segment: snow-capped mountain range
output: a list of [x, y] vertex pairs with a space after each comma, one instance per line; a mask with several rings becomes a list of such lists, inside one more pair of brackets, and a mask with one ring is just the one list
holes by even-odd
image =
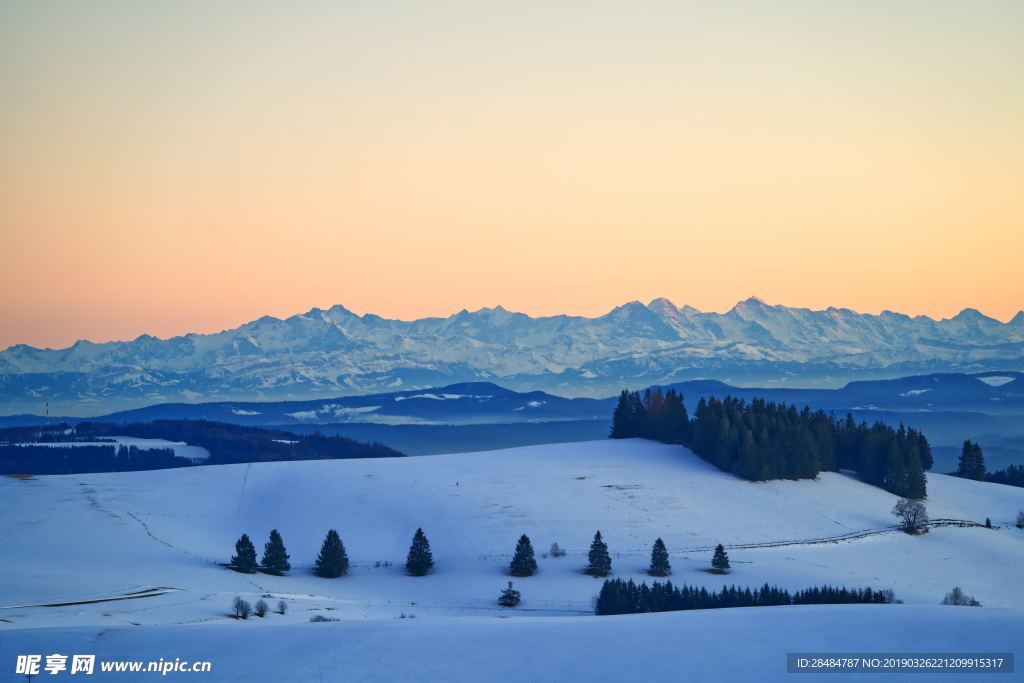
[[872, 316], [834, 307], [819, 311], [770, 305], [751, 297], [723, 314], [676, 306], [666, 299], [627, 303], [597, 318], [562, 315], [535, 318], [499, 307], [411, 321], [389, 320], [373, 314], [358, 315], [339, 305], [280, 319], [267, 316], [233, 329], [213, 334], [190, 334], [163, 340], [145, 334], [132, 341], [100, 343], [81, 341], [66, 349], [53, 350], [16, 345], [0, 352], [0, 413], [38, 412], [44, 400], [67, 414], [89, 415], [164, 401], [298, 399], [438, 386], [454, 382], [495, 381], [514, 389], [547, 390], [570, 396], [606, 396], [620, 389], [701, 377], [744, 383], [832, 386], [854, 379], [905, 375], [919, 372], [1024, 370], [1024, 311], [1005, 324], [970, 308], [945, 320], [887, 312]]

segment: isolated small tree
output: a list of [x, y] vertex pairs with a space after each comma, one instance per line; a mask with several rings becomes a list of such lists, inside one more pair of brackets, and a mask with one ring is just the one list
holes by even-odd
[[981, 606], [979, 602], [971, 596], [966, 595], [959, 586], [956, 586], [944, 596], [941, 605], [968, 606]]
[[433, 566], [433, 561], [429, 543], [422, 529], [420, 527], [415, 533], [408, 554], [406, 566], [406, 573], [413, 576], [423, 576], [427, 574]]
[[270, 532], [269, 540], [265, 545], [265, 549], [261, 564], [264, 571], [272, 574], [279, 575], [290, 570], [289, 557], [287, 553], [281, 536], [278, 531], [275, 529]]
[[986, 528], [992, 529], [992, 523], [990, 518], [986, 516], [985, 524]]
[[257, 569], [257, 561], [255, 548], [247, 534], [243, 534], [236, 542], [235, 547], [235, 554], [231, 559], [231, 567], [237, 571], [245, 573], [254, 573]]
[[892, 511], [893, 514], [900, 518], [901, 522], [900, 527], [905, 533], [916, 535], [927, 532], [928, 528], [928, 518], [925, 506], [921, 501], [904, 498], [900, 498], [895, 505]]
[[607, 546], [603, 540], [600, 531], [597, 531], [592, 542], [588, 555], [588, 563], [583, 572], [595, 577], [603, 577], [608, 576], [611, 572], [611, 559], [609, 555]]
[[349, 560], [344, 546], [337, 531], [331, 528], [327, 533], [315, 564], [315, 571], [319, 576], [327, 578], [336, 578], [346, 574], [349, 567]]
[[[549, 552], [551, 557], [556, 558], [564, 557], [566, 555], [566, 551], [560, 547], [558, 543], [555, 542], [551, 544]], [[1024, 513], [1021, 513], [1023, 519], [1024, 517]]]
[[247, 619], [251, 613], [252, 608], [249, 602], [237, 596], [234, 599], [232, 606], [232, 612], [235, 619]]
[[269, 607], [265, 600], [261, 599], [255, 603], [254, 612], [256, 616], [261, 618], [265, 617], [268, 612]]
[[503, 607], [513, 607], [519, 604], [521, 599], [520, 592], [514, 589], [511, 581], [509, 581], [507, 588], [502, 590], [501, 594], [498, 600], [499, 605]]
[[287, 603], [283, 600], [279, 600], [277, 604], [277, 612], [282, 615], [286, 614], [288, 607]]
[[671, 574], [671, 566], [669, 560], [669, 555], [666, 547], [661, 538], [657, 538], [652, 548], [650, 565], [648, 573], [653, 576], [663, 577]]
[[533, 575], [537, 570], [537, 563], [535, 559], [534, 550], [530, 540], [524, 533], [518, 541], [510, 567], [510, 573], [514, 576], [524, 577]]
[[1024, 511], [1019, 511], [1016, 520], [1016, 526], [1020, 529], [1024, 529]]
[[724, 573], [731, 568], [728, 556], [722, 544], [718, 544], [714, 551], [711, 563], [713, 571], [717, 573]]

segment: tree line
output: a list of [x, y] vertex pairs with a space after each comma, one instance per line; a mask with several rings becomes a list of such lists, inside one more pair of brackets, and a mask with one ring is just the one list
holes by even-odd
[[760, 589], [740, 588], [734, 585], [724, 588], [720, 591], [709, 591], [705, 588], [685, 584], [677, 586], [668, 581], [662, 583], [655, 580], [650, 587], [644, 582], [638, 585], [632, 580], [613, 579], [605, 581], [595, 601], [595, 614], [601, 615], [632, 614], [636, 613], [743, 607], [809, 604], [848, 604], [857, 603], [884, 604], [893, 602], [894, 597], [891, 591], [868, 588], [860, 589], [850, 589], [843, 587], [824, 586], [811, 588], [791, 594], [786, 590], [765, 583]]
[[856, 422], [850, 413], [843, 420], [825, 412], [757, 399], [749, 401], [728, 396], [723, 399], [701, 397], [691, 419], [682, 395], [671, 387], [665, 392], [657, 388], [641, 392], [622, 391], [614, 411], [610, 438], [639, 437], [686, 446], [699, 456], [721, 469], [751, 481], [815, 478], [820, 471], [854, 470], [863, 481], [901, 496], [918, 499], [926, 496], [925, 471], [933, 466], [931, 447], [922, 432], [902, 425], [895, 429], [883, 423]]
[[101, 445], [42, 445], [27, 443], [0, 445], [0, 473], [38, 475], [136, 471], [186, 467], [194, 464], [191, 459], [176, 456], [174, 450], [169, 448], [142, 449], [135, 446]]
[[[237, 571], [245, 573], [263, 572], [278, 575], [290, 571], [289, 556], [280, 533], [275, 529], [270, 532], [262, 558], [258, 560], [256, 548], [247, 534], [243, 534], [235, 543], [235, 553], [227, 566]], [[314, 564], [314, 573], [325, 578], [336, 578], [348, 574], [349, 558], [345, 547], [336, 529], [329, 529]], [[420, 527], [414, 534], [409, 550], [405, 567], [408, 575], [423, 576], [430, 572], [434, 565], [430, 543]], [[510, 575], [518, 577], [532, 576], [539, 570], [532, 542], [526, 534], [522, 534], [516, 544], [508, 571]], [[606, 577], [612, 573], [612, 562], [608, 548], [598, 530], [592, 541], [583, 573], [596, 577]], [[649, 575], [662, 577], [672, 574], [668, 550], [660, 537], [652, 546]], [[723, 574], [730, 568], [729, 559], [723, 545], [718, 544], [714, 550], [710, 571]], [[556, 542], [552, 547], [551, 556], [557, 558], [565, 555]]]

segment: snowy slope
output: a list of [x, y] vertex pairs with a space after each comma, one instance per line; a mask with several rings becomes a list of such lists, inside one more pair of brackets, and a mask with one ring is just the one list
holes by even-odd
[[[186, 657], [208, 637], [193, 629], [204, 622], [228, 639], [220, 657], [240, 661], [239, 648], [262, 649], [237, 633], [284, 628], [275, 647], [292, 657], [310, 638], [323, 639], [319, 656], [335, 663], [336, 680], [370, 666], [362, 657], [382, 656], [379, 680], [392, 680], [406, 665], [387, 655], [422, 631], [453, 656], [500, 658], [505, 636], [519, 643], [579, 640], [629, 638], [632, 644], [666, 627], [698, 635], [708, 623], [745, 633], [763, 619], [790, 625], [762, 643], [766, 657], [780, 647], [836, 647], [847, 630], [831, 620], [856, 614], [871, 632], [859, 641], [866, 649], [885, 633], [902, 633], [908, 649], [931, 644], [907, 631], [908, 622], [929, 630], [943, 623], [948, 633], [1024, 631], [1024, 599], [1019, 590], [1019, 572], [1024, 563], [1024, 533], [1009, 525], [1024, 506], [1024, 489], [929, 475], [931, 516], [980, 521], [990, 516], [999, 529], [943, 527], [917, 539], [889, 530], [894, 496], [840, 474], [824, 473], [818, 481], [749, 483], [716, 470], [683, 448], [635, 440], [590, 442], [421, 458], [273, 463], [148, 472], [0, 479], [0, 538], [5, 549], [4, 581], [0, 583], [0, 628], [6, 653], [11, 641], [44, 649], [103, 630], [113, 651], [157, 650], [155, 643], [179, 643]], [[670, 551], [675, 581], [709, 586], [776, 584], [795, 590], [824, 582], [892, 589], [907, 604], [879, 607], [780, 608], [616, 619], [584, 617], [601, 583], [580, 573], [594, 529], [600, 529], [611, 549], [615, 575], [642, 580], [653, 539], [662, 536]], [[271, 527], [281, 530], [294, 564], [290, 576], [242, 575], [221, 568], [240, 533], [249, 532], [260, 549]], [[555, 540], [570, 551], [565, 559], [539, 558], [540, 574], [515, 582], [524, 595], [521, 609], [502, 612], [495, 603], [515, 541], [527, 532], [540, 554]], [[310, 567], [328, 527], [339, 529], [353, 563], [350, 576], [329, 581], [310, 574]], [[287, 598], [291, 612], [242, 625], [225, 617], [233, 595], [255, 600], [263, 593]], [[401, 568], [412, 532], [422, 525], [434, 550], [436, 572], [422, 578], [405, 577]], [[937, 608], [942, 595], [956, 583], [983, 602], [983, 609]], [[730, 545], [734, 571], [726, 577], [705, 574], [712, 544]], [[365, 634], [369, 650], [336, 652], [327, 641], [354, 632]], [[11, 607], [120, 597], [155, 588], [169, 589], [148, 597], [53, 607]], [[574, 661], [584, 654], [559, 654], [537, 644], [552, 662]], [[343, 624], [308, 624], [313, 613], [341, 619]], [[827, 542], [831, 537], [878, 531], [857, 540]], [[535, 624], [509, 627], [497, 615]], [[129, 632], [115, 630], [135, 624], [145, 627]], [[415, 614], [414, 626], [398, 617]], [[781, 542], [773, 547], [736, 547]]]
[[[127, 627], [104, 630], [101, 635], [91, 628], [0, 633], [0, 667], [12, 662], [18, 654], [45, 651], [58, 645], [62, 652], [96, 653], [100, 658], [126, 660], [188, 659], [212, 661], [211, 674], [170, 674], [166, 680], [245, 681], [250, 683], [383, 681], [479, 682], [591, 681], [595, 683], [631, 681], [793, 681], [786, 671], [786, 652], [1013, 652], [1019, 672], [1024, 651], [1020, 637], [1022, 618], [1018, 610], [859, 605], [758, 608], [612, 617], [505, 619], [454, 616], [441, 623], [425, 619], [378, 619], [315, 624], [303, 623], [274, 624], [283, 617], [221, 625], [171, 626], [146, 629]], [[837, 676], [842, 681], [916, 680], [918, 676], [873, 674]], [[158, 681], [157, 673], [111, 675], [110, 681]], [[1007, 682], [1019, 679], [1020, 675], [969, 675], [963, 680]], [[923, 676], [919, 680], [959, 681], [955, 674]], [[836, 676], [802, 675], [797, 680], [837, 680]]]

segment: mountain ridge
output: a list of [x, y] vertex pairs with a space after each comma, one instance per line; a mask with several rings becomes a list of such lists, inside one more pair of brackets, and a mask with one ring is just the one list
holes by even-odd
[[771, 305], [752, 296], [723, 313], [707, 313], [660, 298], [646, 304], [631, 300], [598, 317], [561, 315], [533, 317], [498, 306], [406, 321], [354, 313], [340, 304], [282, 318], [264, 316], [231, 329], [209, 334], [192, 333], [164, 339], [142, 334], [132, 341], [96, 343], [82, 340], [65, 349], [39, 349], [20, 343], [0, 352], [0, 412], [35, 406], [48, 398], [56, 405], [94, 405], [99, 412], [162, 401], [299, 399], [439, 386], [461, 382], [496, 381], [517, 389], [544, 389], [577, 396], [599, 396], [623, 386], [666, 383], [696, 378], [780, 382], [795, 379], [827, 386], [854, 379], [949, 371], [967, 372], [1018, 370], [1024, 367], [1024, 314], [1003, 323], [970, 308], [943, 320], [884, 311], [876, 316], [833, 307], [822, 310]]

